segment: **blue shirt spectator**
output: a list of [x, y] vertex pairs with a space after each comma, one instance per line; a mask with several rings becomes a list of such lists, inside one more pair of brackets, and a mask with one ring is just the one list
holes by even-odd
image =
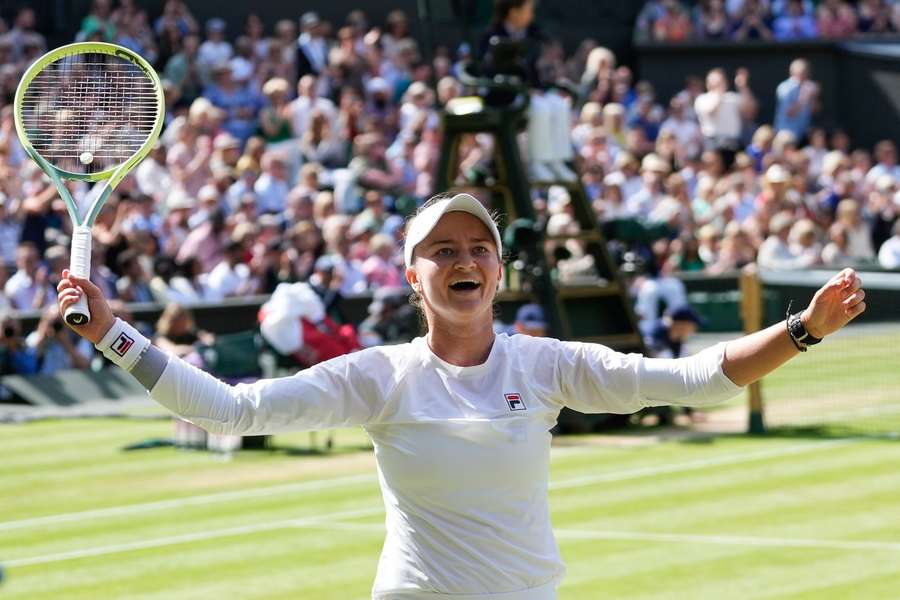
[[817, 36], [817, 28], [815, 20], [813, 16], [805, 12], [802, 0], [791, 0], [788, 4], [786, 13], [776, 18], [773, 25], [774, 36], [777, 40], [784, 41], [813, 38]]
[[815, 109], [819, 91], [817, 84], [809, 79], [809, 65], [805, 60], [797, 59], [790, 64], [790, 77], [778, 85], [776, 92], [777, 101], [775, 115], [775, 126], [776, 132], [786, 130], [794, 134], [797, 140], [803, 140], [809, 128], [813, 113]]

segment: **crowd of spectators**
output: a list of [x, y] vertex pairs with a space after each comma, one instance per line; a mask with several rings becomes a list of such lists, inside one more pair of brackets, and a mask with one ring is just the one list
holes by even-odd
[[682, 2], [678, 0], [649, 0], [643, 7], [636, 24], [635, 35], [638, 40], [671, 43], [702, 40], [762, 40], [785, 41], [824, 39], [843, 39], [857, 36], [894, 34], [900, 31], [900, 5], [893, 0], [861, 0], [854, 2], [843, 0], [702, 0], [696, 2]]
[[[439, 150], [439, 109], [464, 91], [456, 75], [472, 56], [469, 48], [437, 47], [429, 63], [409, 34], [408, 15], [393, 11], [384, 25], [373, 25], [360, 9], [336, 27], [312, 12], [277, 22], [270, 32], [256, 15], [248, 15], [241, 32], [230, 32], [220, 18], [198, 23], [182, 0], [166, 0], [162, 15], [153, 20], [134, 0], [95, 0], [76, 39], [105, 40], [126, 46], [151, 60], [163, 78], [167, 108], [166, 125], [157, 147], [118, 188], [95, 221], [91, 278], [110, 297], [122, 302], [188, 303], [270, 292], [281, 282], [309, 282], [332, 307], [336, 296], [403, 286], [401, 243], [405, 218], [432, 193]], [[758, 124], [759, 105], [747, 69], [730, 74], [718, 69], [687, 80], [684, 89], [670, 98], [657, 98], [652, 82], [638, 80], [610, 51], [589, 41], [570, 57], [555, 40], [544, 42], [537, 65], [545, 78], [573, 80], [571, 139], [579, 172], [600, 222], [616, 219], [664, 225], [668, 232], [647, 249], [662, 273], [693, 269], [722, 274], [756, 260], [766, 269], [877, 264], [900, 268], [900, 228], [895, 223], [900, 201], [897, 147], [887, 139], [870, 150], [853, 147], [848, 133], [815, 127], [820, 92], [807, 63], [797, 59], [778, 88], [774, 124]], [[15, 136], [11, 103], [20, 73], [47, 48], [31, 9], [21, 9], [0, 40], [0, 309], [43, 309], [55, 303], [55, 284], [67, 263], [71, 224], [52, 184], [25, 155]], [[574, 211], [568, 197], [552, 190], [533, 199], [548, 232], [572, 232]], [[704, 2], [703, 9], [724, 9], [721, 27], [731, 37], [736, 15], [756, 7], [767, 15], [808, 8], [804, 2]], [[492, 139], [474, 134], [460, 143], [461, 175], [491, 167]], [[876, 0], [853, 7], [854, 28], [873, 27], [888, 8]], [[61, 340], [60, 363], [80, 364], [78, 352]], [[68, 335], [48, 318], [40, 336]], [[649, 3], [663, 11], [677, 9], [677, 2]], [[818, 11], [846, 6], [845, 2], [822, 2]], [[70, 184], [76, 199], [87, 191], [83, 183]], [[18, 337], [11, 325], [4, 343]], [[649, 22], [654, 32], [663, 16]], [[685, 36], [695, 31], [689, 18]]]

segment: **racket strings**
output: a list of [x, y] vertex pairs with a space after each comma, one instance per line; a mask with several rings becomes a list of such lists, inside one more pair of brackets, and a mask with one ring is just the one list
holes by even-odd
[[[142, 147], [154, 130], [159, 114], [155, 84], [137, 65], [116, 56], [90, 53], [64, 57], [47, 65], [27, 87], [22, 102], [22, 119], [28, 138], [37, 152], [54, 167], [75, 173], [86, 174], [111, 169], [128, 160]], [[91, 158], [87, 165], [82, 161]]]

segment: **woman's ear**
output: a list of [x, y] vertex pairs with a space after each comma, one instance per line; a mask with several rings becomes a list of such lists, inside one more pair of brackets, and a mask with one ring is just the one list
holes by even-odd
[[407, 267], [405, 271], [406, 280], [409, 284], [417, 293], [421, 293], [421, 285], [418, 279], [417, 273], [413, 267]]

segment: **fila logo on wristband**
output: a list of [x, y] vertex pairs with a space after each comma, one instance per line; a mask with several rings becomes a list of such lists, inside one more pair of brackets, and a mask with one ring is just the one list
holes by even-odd
[[111, 350], [121, 357], [124, 357], [125, 355], [134, 343], [134, 340], [123, 332], [122, 331], [111, 346]]
[[506, 400], [509, 407], [510, 411], [515, 411], [526, 410], [527, 408], [524, 403], [520, 394], [516, 393], [508, 393], [503, 395]]

